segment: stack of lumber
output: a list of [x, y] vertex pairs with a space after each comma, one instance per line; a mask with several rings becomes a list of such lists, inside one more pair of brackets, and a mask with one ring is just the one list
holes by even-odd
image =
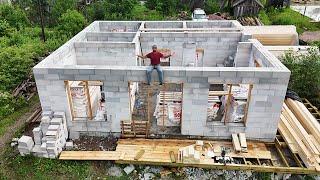
[[251, 34], [252, 34], [253, 39], [257, 39], [261, 44], [266, 45], [270, 45], [277, 46], [281, 45], [283, 46], [298, 45], [298, 34], [296, 30], [295, 26], [287, 25], [288, 26], [281, 25], [278, 26], [244, 26], [244, 33]]
[[161, 90], [157, 98], [156, 106], [154, 114], [155, 118], [156, 116], [158, 126], [180, 126], [181, 121], [181, 117], [182, 105], [181, 106], [182, 98], [182, 92], [162, 91]]
[[241, 24], [241, 25], [246, 26], [261, 26], [264, 24], [256, 17], [241, 17], [237, 19]]
[[232, 139], [233, 147], [235, 151], [236, 152], [240, 152], [247, 153], [248, 151], [247, 143], [246, 140], [245, 133], [239, 133], [239, 135], [237, 134], [232, 134]]
[[281, 112], [280, 121], [278, 127], [280, 133], [288, 145], [291, 151], [298, 154], [304, 163], [306, 167], [311, 168], [315, 168], [320, 171], [320, 165], [319, 167], [320, 159], [320, 125], [308, 110], [301, 102], [293, 100], [288, 98], [283, 105], [282, 114]]

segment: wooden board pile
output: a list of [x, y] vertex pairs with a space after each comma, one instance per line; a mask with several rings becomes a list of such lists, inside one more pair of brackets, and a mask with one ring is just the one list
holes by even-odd
[[244, 26], [244, 32], [247, 33], [252, 34], [253, 38], [258, 40], [261, 44], [266, 45], [272, 46], [277, 46], [281, 45], [286, 46], [298, 45], [298, 34], [297, 34], [295, 26], [283, 26], [280, 25], [276, 26]]
[[261, 26], [264, 24], [258, 19], [260, 18], [254, 17], [241, 17], [237, 19], [241, 24], [241, 25], [246, 26]]
[[240, 152], [247, 153], [248, 151], [247, 144], [246, 140], [245, 133], [239, 133], [239, 137], [238, 134], [232, 134], [232, 139], [233, 145], [235, 152]]
[[181, 122], [181, 118], [182, 104], [181, 106], [182, 98], [182, 92], [181, 92], [160, 91], [159, 95], [157, 97], [157, 101], [155, 110], [154, 115], [156, 117], [158, 126], [179, 126]]
[[280, 133], [288, 145], [290, 150], [294, 153], [298, 154], [304, 163], [307, 168], [316, 168], [319, 172], [320, 168], [320, 125], [308, 110], [301, 102], [288, 98], [283, 105], [282, 112], [280, 117], [280, 121], [278, 127]]

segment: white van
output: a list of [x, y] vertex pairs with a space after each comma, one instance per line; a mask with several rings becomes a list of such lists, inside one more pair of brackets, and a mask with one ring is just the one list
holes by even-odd
[[199, 8], [197, 8], [193, 11], [192, 16], [192, 20], [195, 21], [208, 21], [208, 18], [204, 10]]

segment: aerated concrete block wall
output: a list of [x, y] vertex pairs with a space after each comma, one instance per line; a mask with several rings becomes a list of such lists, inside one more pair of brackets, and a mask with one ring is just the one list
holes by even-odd
[[196, 48], [203, 49], [204, 51], [204, 56], [203, 61], [201, 64], [206, 67], [213, 67], [224, 63], [228, 56], [234, 56], [236, 53], [238, 43], [241, 39], [243, 33], [237, 32], [218, 32], [214, 33], [208, 32], [192, 32], [188, 33], [180, 32], [159, 32], [145, 33], [141, 32], [141, 39], [142, 51], [145, 53], [151, 52], [152, 45], [156, 44], [160, 49], [166, 48], [170, 50], [176, 54], [171, 58], [171, 66], [186, 66], [190, 63], [191, 59], [195, 63], [196, 55]]
[[[101, 39], [97, 34], [90, 33], [117, 31], [117, 27], [127, 30], [134, 30], [143, 26], [145, 22], [95, 22], [33, 68], [43, 111], [61, 111], [66, 113], [69, 134], [71, 138], [78, 138], [80, 134], [99, 135], [105, 135], [110, 132], [120, 133], [120, 120], [131, 120], [129, 101], [128, 82], [146, 82], [146, 67], [137, 62], [136, 54], [140, 51], [139, 35], [143, 52], [149, 51], [152, 44], [157, 44], [159, 48], [170, 48], [178, 54], [172, 60], [173, 66], [163, 68], [165, 83], [183, 83], [183, 97], [182, 114], [181, 135], [221, 138], [230, 138], [232, 133], [245, 132], [248, 139], [256, 139], [266, 141], [273, 141], [275, 137], [281, 109], [290, 75], [290, 71], [274, 56], [268, 51], [256, 40], [250, 39], [246, 42], [239, 42], [245, 38], [233, 21], [227, 26], [236, 27], [234, 32], [210, 32], [203, 32], [191, 31], [187, 33], [183, 32], [144, 32], [138, 31], [131, 42], [111, 42], [116, 40]], [[207, 122], [207, 109], [209, 84], [249, 84], [253, 85], [246, 124], [235, 123]], [[64, 81], [74, 81], [76, 80], [98, 80], [103, 82], [106, 101], [106, 107], [107, 121], [72, 121]], [[185, 66], [191, 62], [196, 48], [203, 48], [205, 58], [201, 67], [191, 67]], [[221, 62], [231, 54], [235, 55], [235, 62], [237, 67], [216, 67], [216, 64]], [[168, 22], [164, 27], [170, 26], [174, 28], [181, 23]], [[252, 67], [254, 59], [263, 65], [261, 67]], [[153, 72], [153, 81], [158, 81], [157, 72]], [[101, 37], [115, 37], [119, 35], [111, 36], [102, 33]], [[184, 29], [188, 22], [183, 22]], [[219, 24], [217, 21], [211, 24]]]
[[76, 64], [81, 65], [103, 65], [107, 64], [111, 65], [134, 66], [136, 65], [136, 54], [135, 43], [127, 42], [129, 43], [123, 42], [99, 42], [95, 41], [93, 42], [75, 42], [74, 45], [76, 57]]

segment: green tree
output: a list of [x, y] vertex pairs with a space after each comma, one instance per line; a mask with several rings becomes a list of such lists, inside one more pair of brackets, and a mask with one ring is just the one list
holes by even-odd
[[19, 30], [29, 25], [30, 25], [29, 21], [26, 15], [21, 9], [8, 4], [1, 4], [0, 7], [0, 20], [6, 20], [9, 24], [10, 26], [15, 28], [18, 30]]
[[309, 49], [309, 53], [305, 54], [299, 55], [293, 53], [289, 53], [285, 54], [282, 58], [284, 65], [291, 71], [291, 75], [289, 84], [289, 88], [293, 90], [298, 93], [301, 97], [309, 99], [315, 105], [319, 107], [320, 105], [320, 56], [317, 50], [313, 49]]
[[207, 14], [212, 14], [218, 12], [219, 12], [220, 7], [219, 2], [219, 0], [206, 0], [204, 5], [204, 9]]
[[83, 14], [85, 14], [86, 18], [90, 21], [100, 20], [104, 20], [107, 10], [103, 2], [101, 1], [97, 1], [93, 3], [92, 3], [83, 10]]
[[77, 1], [75, 0], [55, 0], [50, 3], [50, 5], [52, 8], [50, 11], [50, 15], [52, 23], [55, 24], [59, 21], [58, 20], [61, 16], [61, 15], [65, 13], [69, 10], [76, 10]]
[[174, 14], [177, 14], [180, 9], [181, 11], [182, 6], [180, 4], [179, 6], [180, 2], [179, 0], [164, 0], [160, 1], [154, 0], [147, 0], [145, 6], [151, 10], [156, 10], [162, 14], [164, 16], [170, 16]]
[[131, 19], [132, 15], [132, 11], [134, 7], [134, 5], [138, 3], [137, 0], [115, 0], [117, 1], [111, 0], [104, 0], [103, 3], [103, 4], [106, 8], [107, 13], [105, 15], [105, 19], [116, 20], [127, 19]]
[[58, 29], [62, 35], [63, 34], [64, 34], [70, 37], [74, 36], [76, 34], [82, 30], [86, 25], [87, 23], [85, 18], [82, 14], [75, 10], [67, 10], [67, 12], [63, 14], [62, 15], [59, 19], [59, 22]]

